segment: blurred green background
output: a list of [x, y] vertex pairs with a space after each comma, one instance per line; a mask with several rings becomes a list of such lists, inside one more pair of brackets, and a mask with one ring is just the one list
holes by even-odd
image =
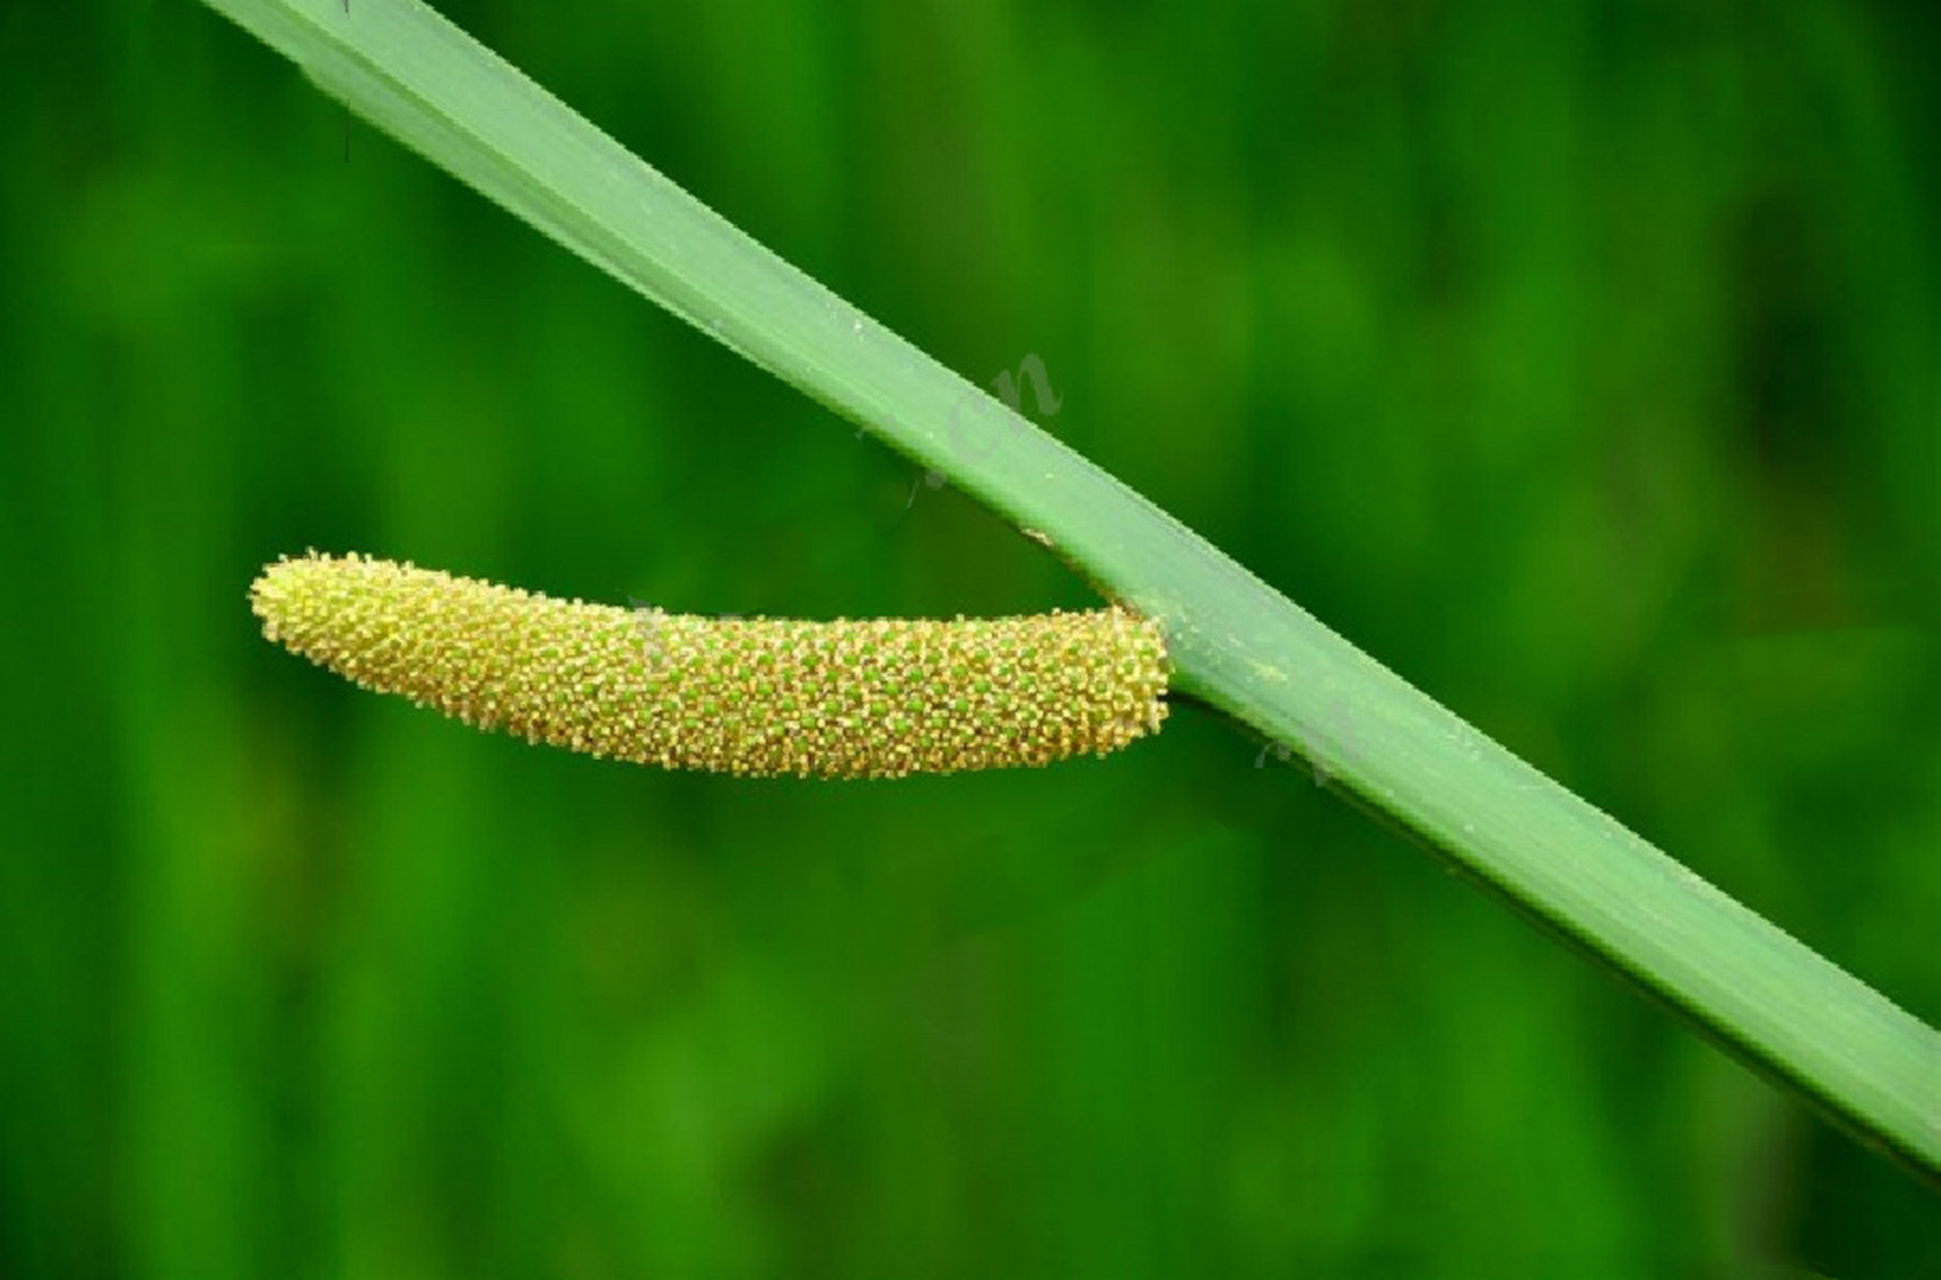
[[[1039, 772], [841, 785], [674, 776], [526, 747], [360, 692], [261, 641], [244, 599], [257, 566], [283, 552], [362, 550], [569, 595], [705, 612], [956, 614], [1089, 604], [1085, 586], [1005, 525], [361, 126], [242, 32], [188, 0], [0, 6], [1, 552], [9, 594], [0, 875], [0, 1275], [15, 1277], [1941, 1276], [1941, 1202], [1639, 998], [1251, 742], [1189, 707], [1131, 753]], [[1941, 673], [1935, 585], [1941, 578], [1941, 19], [1932, 5], [1553, 0], [1215, 3], [544, 5], [448, 0], [443, 11], [767, 244], [976, 381], [1041, 366], [1049, 395], [1022, 407], [1414, 682], [1930, 1022], [1941, 1020]]]

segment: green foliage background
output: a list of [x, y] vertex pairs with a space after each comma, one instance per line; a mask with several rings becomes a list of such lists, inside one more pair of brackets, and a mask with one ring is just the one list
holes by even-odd
[[[1042, 772], [841, 785], [668, 776], [529, 748], [360, 693], [260, 642], [243, 597], [258, 564], [286, 551], [360, 549], [565, 594], [704, 612], [981, 614], [1092, 602], [1052, 556], [356, 123], [260, 46], [194, 4], [108, 1], [1, 9], [0, 559], [9, 585], [0, 876], [0, 1273], [9, 1276], [1765, 1276], [1941, 1276], [1941, 1215], [1929, 1194], [1273, 757], [1189, 708], [1133, 753]], [[1941, 650], [1941, 307], [1940, 22], [1921, 6], [1552, 1], [907, 5], [768, 0], [683, 8], [452, 2], [443, 11], [763, 241], [976, 380], [1042, 366], [1050, 397], [1022, 407], [1436, 697], [1932, 1023], [1941, 1019]]]

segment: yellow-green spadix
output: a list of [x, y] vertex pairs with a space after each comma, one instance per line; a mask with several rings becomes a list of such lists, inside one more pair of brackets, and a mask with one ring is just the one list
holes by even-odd
[[757, 775], [873, 777], [1044, 764], [1083, 754], [1105, 754], [1159, 728], [1166, 714], [1167, 659], [1158, 626], [1123, 608], [984, 619], [714, 619], [566, 600], [357, 554], [339, 557], [314, 554], [269, 565], [251, 587], [251, 601], [267, 637], [367, 688], [404, 696], [469, 724], [604, 757], [677, 768]]

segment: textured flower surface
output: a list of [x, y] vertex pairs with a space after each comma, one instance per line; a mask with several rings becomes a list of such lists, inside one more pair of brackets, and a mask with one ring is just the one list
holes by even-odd
[[403, 695], [467, 723], [591, 754], [669, 767], [755, 775], [873, 777], [1044, 764], [1083, 754], [1104, 754], [1158, 729], [1166, 714], [1167, 661], [1158, 626], [1122, 608], [995, 619], [865, 620], [716, 619], [569, 601], [382, 559], [314, 554], [269, 565], [252, 586], [251, 601], [268, 637], [369, 689]]

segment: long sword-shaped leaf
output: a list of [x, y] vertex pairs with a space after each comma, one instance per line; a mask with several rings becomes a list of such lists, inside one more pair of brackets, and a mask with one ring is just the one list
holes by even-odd
[[1941, 1180], [1941, 1034], [1718, 890], [1417, 691], [1166, 514], [764, 248], [430, 9], [406, 0], [207, 0], [302, 67], [322, 88], [571, 250], [1045, 538], [1104, 589], [1163, 623], [1181, 687], [1306, 757], [1330, 778], [1510, 899], [1660, 996], [1690, 1021], [1928, 1178]]

